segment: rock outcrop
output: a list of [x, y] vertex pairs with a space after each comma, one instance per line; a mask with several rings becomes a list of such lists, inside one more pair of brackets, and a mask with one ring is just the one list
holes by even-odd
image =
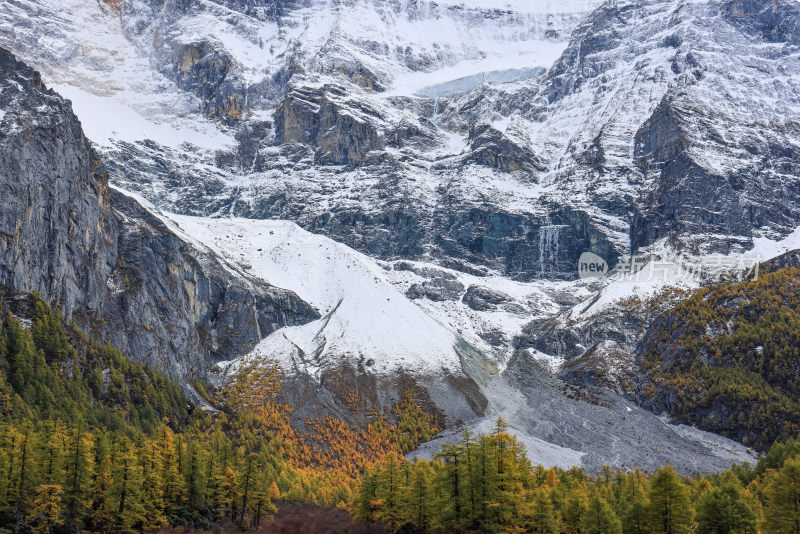
[[106, 340], [138, 360], [158, 366], [188, 384], [193, 377], [203, 376], [210, 364], [245, 353], [262, 338], [281, 326], [305, 323], [318, 317], [318, 312], [293, 294], [251, 277], [180, 238], [158, 218], [126, 194], [109, 188], [105, 167], [85, 136], [69, 102], [45, 87], [37, 73], [0, 48], [0, 187], [4, 207], [0, 216], [0, 280], [7, 288], [38, 292], [99, 339]]
[[297, 88], [291, 90], [277, 111], [276, 115], [274, 143], [278, 145], [296, 143], [313, 146], [315, 150], [315, 162], [324, 165], [357, 165], [363, 163], [371, 151], [383, 149], [383, 147], [372, 121], [381, 120], [378, 114], [366, 107], [357, 105], [356, 110], [340, 101], [347, 96], [344, 90], [336, 87], [326, 86], [319, 90], [312, 90]]

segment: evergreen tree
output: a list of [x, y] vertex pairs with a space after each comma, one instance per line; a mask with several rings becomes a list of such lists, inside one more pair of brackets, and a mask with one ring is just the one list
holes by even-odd
[[790, 458], [785, 460], [783, 465], [771, 478], [766, 490], [765, 531], [769, 533], [794, 534], [800, 534], [800, 458]]
[[62, 493], [62, 486], [55, 484], [41, 484], [37, 491], [36, 496], [28, 513], [28, 521], [31, 525], [33, 532], [40, 534], [51, 534], [53, 527], [63, 524], [62, 514], [63, 508], [61, 497]]
[[142, 499], [142, 482], [141, 469], [132, 446], [127, 439], [122, 439], [117, 445], [112, 472], [113, 482], [110, 488], [108, 500], [115, 529], [122, 532], [130, 532], [137, 529], [141, 529], [145, 521], [144, 510]]
[[563, 527], [567, 534], [584, 534], [583, 525], [583, 520], [588, 508], [588, 492], [585, 486], [582, 485], [569, 492], [564, 505], [563, 516]]
[[537, 534], [557, 534], [559, 530], [559, 526], [549, 492], [546, 488], [538, 488], [533, 495], [533, 508], [529, 524], [530, 531]]
[[355, 505], [355, 515], [357, 520], [366, 523], [371, 523], [376, 521], [377, 482], [377, 475], [374, 471], [363, 475], [360, 483]]
[[648, 497], [648, 513], [650, 532], [657, 534], [681, 534], [689, 531], [692, 521], [692, 509], [688, 489], [671, 465], [657, 470], [651, 482]]
[[613, 509], [602, 495], [599, 490], [595, 490], [589, 498], [586, 512], [581, 519], [581, 534], [622, 534], [622, 528], [621, 523]]
[[416, 462], [412, 465], [411, 472], [411, 477], [406, 499], [405, 507], [409, 521], [413, 527], [419, 530], [426, 531], [430, 530], [432, 522], [433, 510], [432, 503], [434, 499], [434, 494], [431, 486], [433, 477], [432, 469], [428, 462]]
[[712, 489], [700, 499], [697, 509], [697, 534], [752, 534], [756, 532], [756, 516], [742, 498], [739, 488], [730, 483], [722, 487]]
[[114, 507], [114, 502], [111, 494], [113, 486], [113, 481], [111, 456], [106, 452], [102, 438], [95, 448], [95, 457], [99, 463], [91, 492], [93, 496], [92, 504], [91, 521], [94, 527], [98, 530], [102, 530], [104, 526], [113, 524], [116, 511]]
[[438, 456], [443, 460], [444, 467], [439, 478], [440, 492], [440, 499], [438, 505], [439, 513], [434, 526], [447, 531], [456, 532], [462, 532], [465, 526], [463, 486], [465, 486], [463, 472], [463, 448], [458, 444], [444, 444]]
[[79, 530], [83, 519], [88, 513], [91, 500], [91, 480], [94, 470], [94, 465], [91, 452], [92, 442], [80, 427], [71, 432], [70, 444], [65, 460], [65, 487], [64, 498], [66, 518], [72, 529]]
[[236, 475], [232, 468], [226, 465], [221, 485], [222, 490], [221, 495], [221, 504], [225, 514], [230, 518], [234, 518], [236, 513], [236, 508], [235, 504], [239, 496], [239, 486]]
[[165, 512], [164, 496], [162, 488], [161, 473], [163, 472], [161, 452], [155, 441], [146, 444], [142, 451], [141, 459], [142, 471], [142, 505], [143, 527], [149, 529], [162, 527], [168, 524]]
[[403, 467], [404, 462], [395, 454], [389, 454], [382, 463], [377, 475], [375, 497], [375, 517], [377, 521], [393, 529], [397, 529], [406, 522], [403, 505], [407, 491], [407, 482]]
[[623, 530], [624, 534], [648, 534], [649, 530], [648, 504], [645, 486], [646, 482], [640, 471], [637, 469], [626, 477], [622, 494], [622, 505], [623, 511], [622, 516]]

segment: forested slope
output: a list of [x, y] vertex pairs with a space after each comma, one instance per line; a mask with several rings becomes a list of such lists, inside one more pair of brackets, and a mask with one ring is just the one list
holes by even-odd
[[677, 419], [752, 445], [763, 450], [768, 449], [775, 440], [794, 437], [800, 429], [800, 287], [800, 268], [797, 264], [798, 255], [795, 251], [763, 266], [756, 280], [722, 283], [700, 289], [653, 322], [639, 347], [638, 363], [646, 374], [640, 389], [641, 400], [658, 410], [664, 410]]

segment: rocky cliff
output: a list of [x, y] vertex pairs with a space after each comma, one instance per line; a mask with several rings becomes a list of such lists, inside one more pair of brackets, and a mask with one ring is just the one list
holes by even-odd
[[315, 310], [292, 293], [247, 276], [209, 253], [178, 238], [165, 224], [124, 193], [111, 189], [103, 162], [83, 134], [69, 103], [44, 86], [39, 75], [5, 50], [0, 50], [0, 187], [4, 206], [0, 216], [0, 281], [9, 288], [42, 293], [82, 327], [141, 361], [154, 364], [189, 383], [196, 377], [203, 377], [208, 366], [219, 360], [238, 356], [250, 350], [259, 340], [280, 327], [308, 322], [319, 317]]

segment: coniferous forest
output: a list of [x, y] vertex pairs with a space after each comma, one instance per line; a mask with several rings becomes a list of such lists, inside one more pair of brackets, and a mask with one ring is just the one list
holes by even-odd
[[331, 418], [308, 420], [301, 430], [290, 422], [291, 409], [281, 399], [280, 372], [274, 367], [251, 368], [212, 397], [199, 382], [196, 387], [214, 404], [212, 409], [192, 408], [176, 383], [156, 371], [130, 360], [114, 348], [97, 344], [32, 293], [26, 297], [33, 318], [25, 322], [8, 313], [3, 318], [0, 351], [0, 528], [14, 533], [137, 532], [171, 526], [206, 529], [223, 521], [234, 529], [267, 529], [278, 508], [290, 502], [316, 507], [336, 507], [352, 515], [356, 522], [393, 532], [662, 533], [800, 533], [800, 441], [791, 438], [777, 443], [754, 465], [738, 465], [718, 475], [682, 477], [669, 465], [653, 473], [607, 469], [592, 477], [580, 469], [548, 469], [533, 464], [500, 418], [490, 435], [463, 434], [459, 442], [443, 446], [433, 460], [408, 460], [402, 455], [438, 432], [434, 418], [423, 411], [408, 394], [389, 416], [379, 415], [362, 428]]

